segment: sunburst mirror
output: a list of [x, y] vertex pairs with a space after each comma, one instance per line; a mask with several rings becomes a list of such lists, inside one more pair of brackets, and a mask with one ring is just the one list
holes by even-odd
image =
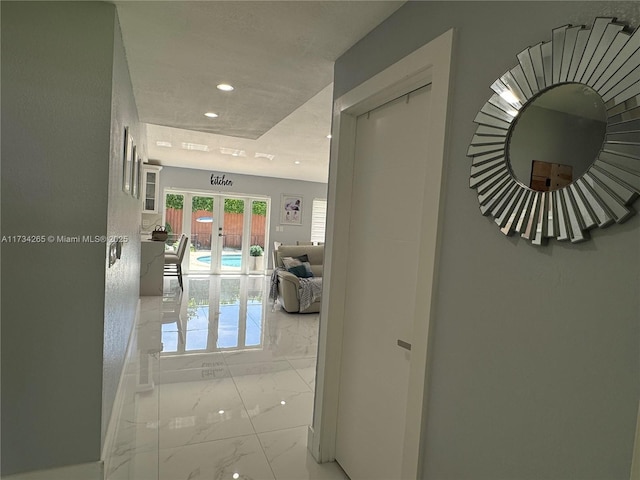
[[552, 30], [552, 40], [527, 48], [517, 55], [518, 64], [494, 82], [491, 88], [495, 93], [481, 109], [474, 121], [478, 126], [466, 155], [473, 157], [470, 178], [470, 187], [476, 189], [482, 214], [492, 216], [505, 236], [517, 233], [534, 244], [543, 245], [549, 237], [576, 243], [586, 240], [590, 229], [624, 222], [635, 213], [631, 206], [640, 193], [640, 27], [633, 32], [614, 18], [598, 17], [592, 27], [566, 25]]

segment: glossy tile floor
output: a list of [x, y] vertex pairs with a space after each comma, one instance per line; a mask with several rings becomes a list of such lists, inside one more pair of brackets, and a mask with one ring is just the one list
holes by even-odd
[[130, 349], [119, 397], [116, 402], [116, 430], [108, 443], [105, 473], [106, 480], [285, 479], [348, 479], [336, 463], [317, 465], [307, 450], [307, 430], [312, 418], [318, 327], [318, 314], [297, 315], [284, 312], [268, 300], [268, 276], [193, 276], [184, 278], [184, 292], [180, 292], [175, 279], [165, 281], [165, 297], [141, 297], [140, 317]]

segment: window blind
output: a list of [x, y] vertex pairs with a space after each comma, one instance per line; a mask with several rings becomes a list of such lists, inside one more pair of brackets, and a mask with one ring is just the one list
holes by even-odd
[[313, 199], [312, 210], [311, 233], [311, 242], [324, 242], [325, 240], [326, 217], [327, 203], [327, 199]]

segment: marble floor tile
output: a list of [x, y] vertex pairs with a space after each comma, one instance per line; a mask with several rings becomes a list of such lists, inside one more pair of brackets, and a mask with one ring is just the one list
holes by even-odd
[[224, 351], [225, 360], [229, 365], [239, 363], [251, 363], [265, 361], [282, 360], [288, 358], [302, 358], [316, 356], [318, 345], [317, 341], [318, 321], [302, 325], [295, 321], [288, 320], [281, 322], [275, 322], [265, 326], [264, 336], [262, 348]]
[[159, 480], [185, 480], [208, 479], [223, 480], [230, 479], [253, 480], [276, 480], [256, 435], [245, 436], [179, 447], [165, 450], [161, 450], [159, 461]]
[[336, 462], [321, 464], [316, 463], [307, 449], [307, 427], [306, 426], [257, 434], [263, 447], [266, 457], [277, 480], [348, 480], [347, 476]]
[[160, 357], [160, 369], [162, 372], [186, 370], [191, 369], [198, 369], [221, 368], [227, 367], [222, 352], [205, 352], [203, 353], [197, 353], [178, 355], [164, 355]]
[[275, 373], [291, 371], [293, 368], [289, 362], [285, 359], [266, 362], [249, 362], [229, 363], [228, 367], [230, 373], [233, 378], [237, 379], [244, 376], [251, 376], [261, 378], [269, 378], [270, 375]]
[[209, 379], [215, 379], [228, 378], [230, 374], [221, 351], [213, 353], [203, 353], [184, 355], [177, 355], [161, 356], [159, 365], [158, 384], [178, 383], [188, 381], [201, 381]]
[[297, 392], [284, 395], [273, 396], [267, 399], [264, 398], [257, 402], [247, 406], [248, 411], [254, 428], [257, 433], [270, 431], [278, 429], [299, 426], [306, 426], [310, 424], [312, 420], [314, 397], [313, 392], [309, 391], [307, 392]]
[[264, 432], [279, 429], [310, 424], [313, 406], [313, 393], [310, 388], [288, 362], [282, 361], [268, 364], [234, 365], [230, 366], [230, 370], [256, 432]]
[[141, 393], [133, 393], [124, 403], [119, 415], [116, 431], [110, 451], [104, 463], [105, 478], [109, 480], [122, 480], [136, 477], [130, 477], [132, 469], [137, 459], [155, 455], [156, 459], [159, 444], [158, 433], [158, 393], [155, 389]]
[[[139, 453], [134, 456], [131, 461], [131, 465], [129, 471], [129, 480], [154, 480], [158, 479], [159, 471], [159, 453], [157, 450], [153, 452], [149, 452]], [[113, 479], [105, 479], [109, 480]]]
[[159, 431], [160, 449], [193, 444], [254, 433], [250, 419], [234, 383], [230, 377], [220, 379], [164, 384], [160, 385]]
[[311, 357], [309, 358], [292, 358], [288, 360], [291, 365], [312, 390], [315, 390], [316, 366], [316, 357]]
[[286, 359], [285, 355], [278, 355], [280, 354], [268, 345], [261, 348], [240, 350], [228, 351], [223, 353], [225, 361], [227, 365], [246, 364], [252, 364], [277, 361]]
[[[269, 480], [346, 479], [338, 464], [317, 465], [306, 450], [307, 426], [311, 423], [315, 382], [319, 315], [288, 314], [272, 303], [265, 304], [269, 278], [215, 276], [186, 278], [184, 296], [169, 292], [166, 300], [161, 297], [142, 297], [140, 301], [140, 318], [131, 338], [132, 351], [124, 367], [122, 385], [124, 394], [111, 447], [104, 460], [104, 480], [131, 480], [262, 479]], [[168, 300], [175, 303], [182, 302], [173, 306], [171, 322], [167, 321]], [[209, 304], [224, 299], [228, 304]]]
[[318, 342], [318, 321], [303, 317], [301, 320], [291, 320], [275, 322], [274, 331], [270, 331], [269, 341], [272, 349], [277, 355], [289, 358], [301, 358], [317, 356]]
[[137, 453], [128, 457], [114, 457], [110, 465], [106, 465], [105, 475], [104, 480], [158, 480], [158, 449], [154, 451]]

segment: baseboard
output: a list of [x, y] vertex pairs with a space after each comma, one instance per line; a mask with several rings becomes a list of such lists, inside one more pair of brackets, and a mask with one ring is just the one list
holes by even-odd
[[0, 477], [3, 480], [103, 480], [104, 476], [104, 470], [103, 461], [72, 465], [69, 466], [23, 473]]
[[321, 458], [319, 444], [320, 444], [319, 439], [312, 425], [308, 425], [308, 431], [307, 448], [316, 462], [321, 464]]
[[121, 416], [124, 400], [124, 390], [123, 385], [126, 368], [131, 356], [133, 347], [135, 348], [133, 344], [136, 339], [136, 331], [140, 318], [140, 301], [138, 298], [134, 321], [130, 332], [122, 369], [119, 380], [113, 407], [107, 428], [104, 442], [102, 446], [101, 458], [103, 462], [113, 450], [113, 443], [116, 437], [118, 422]]
[[632, 459], [630, 476], [630, 480], [640, 480], [640, 402], [637, 417], [636, 432], [634, 446], [632, 455]]

